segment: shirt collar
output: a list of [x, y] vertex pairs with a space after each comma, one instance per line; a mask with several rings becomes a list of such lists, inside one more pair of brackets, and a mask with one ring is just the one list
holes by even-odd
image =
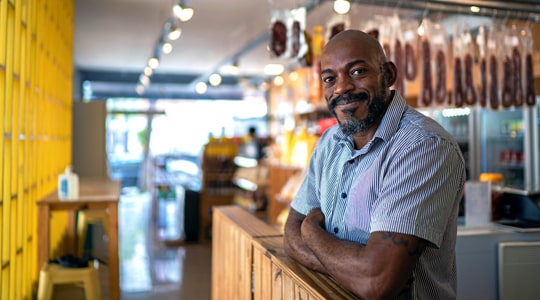
[[376, 132], [375, 133], [374, 138], [379, 138], [385, 141], [389, 141], [393, 135], [398, 131], [400, 122], [405, 111], [407, 107], [407, 104], [398, 92], [394, 90], [393, 92], [394, 96], [386, 111]]

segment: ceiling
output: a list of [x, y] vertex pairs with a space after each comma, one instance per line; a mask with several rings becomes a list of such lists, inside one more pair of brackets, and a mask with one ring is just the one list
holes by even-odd
[[[182, 34], [178, 40], [172, 42], [174, 48], [172, 53], [162, 56], [160, 64], [152, 76], [149, 88], [141, 95], [134, 93], [137, 83], [162, 34], [163, 28], [170, 15], [174, 0], [76, 0], [74, 59], [76, 71], [76, 82], [88, 81], [90, 85], [80, 89], [77, 83], [74, 90], [81, 95], [91, 89], [93, 98], [120, 97], [172, 98], [193, 99], [240, 99], [247, 84], [263, 79], [263, 66], [272, 61], [289, 65], [299, 64], [297, 60], [273, 60], [267, 50], [271, 12], [279, 7], [289, 9], [305, 6], [308, 11], [305, 29], [310, 32], [314, 25], [324, 25], [333, 14], [332, 1], [310, 0], [192, 0], [183, 2], [196, 11], [191, 20], [181, 24]], [[390, 15], [396, 13], [403, 17], [420, 19], [428, 6], [424, 1], [383, 0], [367, 0], [352, 4], [350, 15], [350, 28], [361, 28], [373, 15], [380, 14]], [[205, 95], [194, 93], [194, 84], [200, 80], [205, 81], [210, 74], [233, 62], [237, 57], [241, 73], [236, 76], [224, 76], [221, 87], [210, 87]], [[538, 11], [538, 1], [514, 1]], [[428, 1], [432, 3], [443, 2], [472, 2], [468, 1]], [[492, 4], [497, 1], [484, 1]]]

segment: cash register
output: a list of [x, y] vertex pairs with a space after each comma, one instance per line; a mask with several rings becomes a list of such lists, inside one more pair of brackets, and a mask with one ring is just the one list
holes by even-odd
[[500, 191], [501, 193], [498, 204], [500, 211], [501, 219], [495, 222], [504, 225], [513, 226], [523, 228], [540, 228], [540, 190], [533, 191], [509, 187], [503, 187]]

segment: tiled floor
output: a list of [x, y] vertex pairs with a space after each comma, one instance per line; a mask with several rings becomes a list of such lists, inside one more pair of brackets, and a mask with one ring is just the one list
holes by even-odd
[[[119, 208], [120, 279], [122, 299], [127, 300], [158, 299], [163, 300], [173, 299], [178, 300], [205, 300], [211, 298], [211, 242], [207, 240], [201, 240], [194, 242], [182, 242], [182, 235], [183, 197], [179, 195], [177, 201], [167, 201], [153, 202], [149, 194], [129, 193], [122, 196]], [[96, 225], [92, 227], [93, 231], [93, 255], [106, 261], [106, 257], [99, 254], [104, 253], [105, 245], [102, 241], [102, 228]], [[70, 287], [62, 287], [55, 290], [55, 299], [83, 299], [82, 292]], [[106, 266], [100, 268], [103, 298], [108, 299]], [[181, 189], [177, 195], [182, 194]]]

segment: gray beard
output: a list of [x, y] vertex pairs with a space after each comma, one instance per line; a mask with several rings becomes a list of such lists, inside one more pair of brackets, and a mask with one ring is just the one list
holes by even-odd
[[345, 111], [345, 119], [343, 122], [338, 120], [340, 128], [345, 135], [353, 135], [364, 132], [366, 131], [377, 123], [384, 113], [386, 108], [386, 102], [387, 94], [385, 89], [379, 97], [374, 98], [368, 108], [368, 115], [365, 119], [359, 120], [354, 117], [353, 112]]

